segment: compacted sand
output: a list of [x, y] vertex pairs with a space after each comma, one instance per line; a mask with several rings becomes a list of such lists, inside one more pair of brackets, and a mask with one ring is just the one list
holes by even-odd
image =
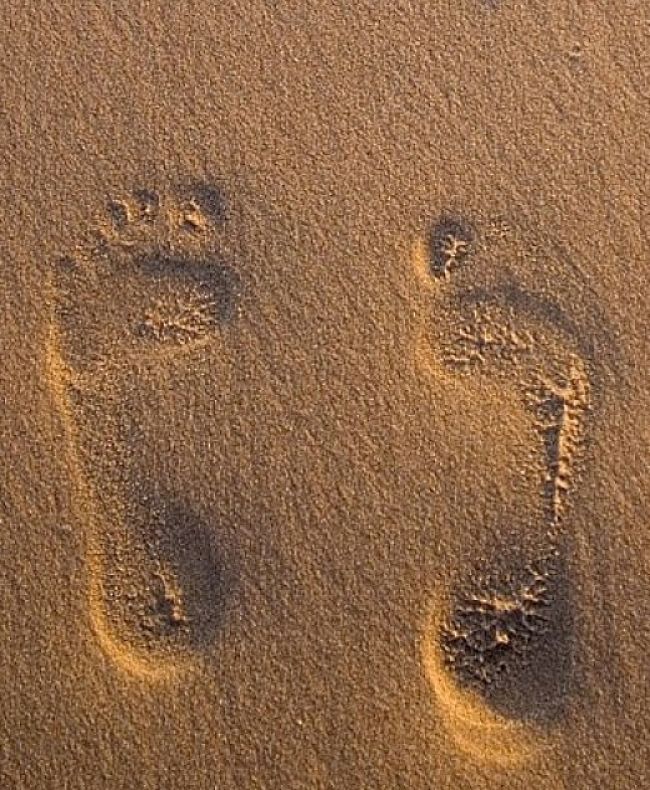
[[639, 790], [650, 785], [648, 452], [650, 295], [648, 103], [650, 19], [641, 1], [287, 2], [8, 2], [2, 8], [2, 303], [3, 472], [0, 505], [1, 658], [0, 788], [134, 788], [505, 788]]

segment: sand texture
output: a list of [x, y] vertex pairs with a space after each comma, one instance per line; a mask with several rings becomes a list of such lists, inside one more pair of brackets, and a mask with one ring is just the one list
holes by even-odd
[[644, 2], [502, 0], [331, 2], [267, 0], [126, 3], [11, 0], [2, 5], [1, 145], [2, 467], [0, 510], [1, 659], [0, 784], [1, 790], [240, 789], [642, 790], [650, 787], [650, 473], [650, 308], [650, 9]]

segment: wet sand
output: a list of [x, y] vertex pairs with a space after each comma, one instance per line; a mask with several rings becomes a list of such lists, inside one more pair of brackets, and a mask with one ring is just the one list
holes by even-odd
[[197, 3], [186, 9], [152, 1], [126, 10], [117, 4], [27, 3], [3, 10], [2, 277], [3, 496], [0, 502], [2, 618], [0, 787], [17, 788], [641, 788], [650, 782], [648, 759], [648, 457], [649, 208], [647, 125], [648, 10], [640, 3], [467, 2], [458, 3]]

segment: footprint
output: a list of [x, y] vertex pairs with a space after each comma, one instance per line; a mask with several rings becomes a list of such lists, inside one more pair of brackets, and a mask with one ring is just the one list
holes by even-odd
[[132, 364], [135, 358], [145, 359], [165, 355], [176, 358], [181, 350], [191, 350], [220, 340], [238, 314], [241, 286], [237, 273], [228, 262], [232, 255], [232, 244], [221, 226], [226, 224], [214, 205], [218, 198], [203, 187], [194, 199], [166, 199], [152, 191], [141, 191], [124, 199], [112, 201], [91, 238], [74, 252], [58, 261], [52, 273], [54, 322], [64, 358], [76, 373], [96, 373], [106, 366]]
[[47, 377], [66, 433], [68, 462], [74, 478], [79, 514], [87, 526], [89, 613], [94, 632], [103, 650], [122, 669], [137, 677], [166, 678], [193, 667], [218, 636], [233, 583], [212, 529], [156, 474], [145, 448], [151, 409], [147, 407], [147, 394], [163, 392], [183, 376], [183, 371], [206, 360], [224, 371], [223, 386], [228, 382], [227, 336], [238, 316], [241, 290], [228, 233], [227, 202], [219, 189], [210, 185], [194, 185], [168, 194], [145, 189], [111, 202], [88, 238], [51, 268], [50, 277], [51, 316], [46, 353]]
[[[542, 486], [549, 523], [556, 532], [569, 504], [569, 494], [579, 478], [587, 424], [593, 411], [595, 369], [591, 363], [593, 353], [588, 331], [586, 340], [556, 300], [520, 281], [522, 267], [531, 268], [512, 231], [499, 225], [489, 227], [488, 241], [481, 241], [478, 232], [467, 219], [451, 219], [446, 216], [434, 225], [428, 245], [419, 241], [413, 250], [416, 268], [431, 290], [433, 308], [423, 325], [416, 346], [416, 357], [421, 366], [432, 369], [444, 377], [463, 376], [480, 377], [497, 383], [506, 402], [516, 399], [528, 409], [536, 424], [545, 465], [545, 479]], [[492, 243], [496, 236], [503, 244]]]
[[463, 574], [446, 589], [440, 589], [423, 631], [422, 654], [426, 671], [451, 732], [459, 743], [476, 757], [504, 762], [516, 761], [536, 750], [544, 735], [563, 713], [571, 680], [571, 587], [566, 569], [571, 496], [583, 472], [586, 438], [602, 384], [594, 361], [592, 328], [582, 333], [570, 310], [571, 277], [556, 262], [544, 260], [546, 282], [536, 281], [533, 273], [540, 271], [539, 251], [508, 224], [494, 221], [473, 224], [469, 219], [444, 215], [414, 247], [413, 261], [432, 305], [416, 342], [416, 360], [423, 370], [449, 380], [460, 377], [494, 386], [500, 397], [527, 412], [539, 438], [539, 495], [545, 524], [540, 524], [541, 543], [538, 555], [526, 559], [515, 546], [493, 546], [494, 560], [485, 568]]
[[428, 612], [421, 645], [423, 665], [444, 724], [457, 745], [474, 760], [509, 766], [532, 758], [549, 743], [548, 734], [564, 713], [572, 666], [570, 589], [564, 568], [539, 561], [516, 570], [472, 574], [451, 588], [437, 590], [435, 603]]

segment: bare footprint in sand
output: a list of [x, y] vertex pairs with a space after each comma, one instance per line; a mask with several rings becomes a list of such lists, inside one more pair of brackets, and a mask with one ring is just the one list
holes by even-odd
[[[473, 756], [508, 763], [534, 751], [565, 709], [572, 682], [572, 585], [567, 563], [570, 540], [570, 496], [581, 476], [588, 427], [603, 388], [594, 348], [603, 331], [589, 305], [571, 303], [580, 290], [574, 275], [561, 260], [549, 255], [505, 222], [473, 222], [463, 217], [443, 215], [414, 247], [413, 258], [417, 273], [428, 292], [431, 306], [415, 347], [420, 368], [448, 380], [464, 376], [474, 383], [482, 379], [499, 397], [526, 411], [538, 437], [539, 495], [544, 523], [532, 528], [540, 533], [517, 544], [494, 545], [474, 568], [460, 569], [454, 582], [439, 590], [423, 631], [422, 650], [425, 668], [447, 725], [458, 743]], [[538, 546], [534, 556], [526, 556], [526, 543]]]
[[66, 432], [69, 464], [75, 479], [75, 499], [87, 531], [90, 618], [100, 645], [118, 666], [136, 676], [151, 678], [168, 677], [194, 665], [215, 639], [223, 620], [231, 579], [213, 531], [185, 504], [181, 492], [171, 490], [155, 467], [156, 457], [144, 451], [153, 404], [172, 398], [187, 369], [217, 368], [219, 388], [228, 387], [228, 334], [239, 312], [240, 280], [231, 262], [227, 208], [223, 192], [217, 187], [201, 183], [166, 195], [146, 189], [112, 202], [89, 238], [51, 268], [51, 319], [46, 358], [48, 379]]

